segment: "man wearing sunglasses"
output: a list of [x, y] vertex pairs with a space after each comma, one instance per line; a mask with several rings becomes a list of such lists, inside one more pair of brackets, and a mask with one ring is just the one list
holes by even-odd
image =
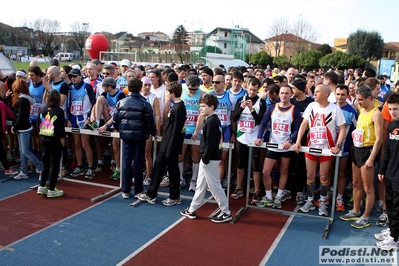
[[[236, 99], [234, 95], [229, 92], [224, 90], [225, 84], [224, 80], [224, 76], [220, 75], [216, 75], [212, 80], [214, 90], [209, 93], [215, 95], [218, 99], [219, 104], [215, 111], [215, 113], [218, 117], [221, 123], [222, 127], [222, 133], [223, 143], [228, 143], [236, 139], [231, 129], [231, 113], [233, 110], [236, 103]], [[219, 166], [219, 170], [220, 180], [222, 181], [225, 172], [228, 155], [228, 150], [223, 148], [222, 155], [222, 159]]]
[[[200, 82], [198, 75], [190, 75], [187, 79], [187, 85], [183, 90], [182, 96], [181, 98], [185, 105], [186, 109], [186, 117], [185, 126], [186, 128], [185, 139], [191, 139], [195, 140], [200, 139], [198, 135], [202, 127], [204, 121], [204, 117], [199, 114], [199, 101], [206, 92], [199, 90]], [[199, 170], [200, 154], [198, 145], [191, 145], [191, 156], [193, 164], [192, 169], [192, 175], [189, 188], [189, 191], [195, 191], [196, 187], [196, 182]], [[182, 152], [179, 156], [178, 160], [179, 162], [180, 178], [181, 188], [185, 182], [183, 175], [183, 162], [188, 144], [183, 144]]]

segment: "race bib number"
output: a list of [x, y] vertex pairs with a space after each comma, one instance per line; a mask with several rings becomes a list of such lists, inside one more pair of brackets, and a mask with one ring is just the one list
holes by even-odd
[[277, 130], [278, 131], [284, 132], [284, 133], [289, 131], [289, 125], [284, 123], [275, 123], [274, 121], [273, 126], [273, 131]]
[[31, 115], [33, 116], [37, 116], [40, 110], [41, 106], [41, 104], [40, 103], [36, 103], [32, 105], [31, 110]]
[[355, 129], [352, 133], [352, 137], [354, 146], [359, 148], [363, 147], [363, 142], [364, 130], [362, 129]]
[[220, 121], [222, 126], [224, 126], [228, 125], [227, 116], [227, 110], [222, 109], [218, 109], [216, 110], [215, 111], [215, 112], [217, 115]]
[[115, 108], [113, 107], [108, 107], [107, 110], [111, 117], [113, 117], [113, 116], [115, 112]]
[[250, 115], [242, 114], [240, 117], [239, 128], [240, 126], [240, 131], [245, 132], [252, 132], [255, 126], [255, 121], [252, 115]]
[[310, 142], [314, 144], [323, 144], [327, 142], [327, 134], [326, 127], [324, 126], [319, 126], [317, 127], [313, 127], [309, 130], [310, 138]]
[[75, 101], [73, 102], [72, 103], [71, 110], [71, 114], [74, 115], [81, 115], [83, 111], [83, 105], [82, 101]]
[[188, 126], [196, 126], [196, 125], [198, 118], [199, 112], [197, 111], [187, 110], [185, 125]]

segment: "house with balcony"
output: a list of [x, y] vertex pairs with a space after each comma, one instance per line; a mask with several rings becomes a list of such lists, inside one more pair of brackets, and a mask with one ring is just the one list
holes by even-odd
[[251, 54], [259, 52], [262, 48], [264, 43], [262, 40], [252, 33], [246, 28], [241, 28], [238, 26], [234, 28], [226, 28], [218, 27], [213, 30], [204, 36], [204, 46], [214, 46], [218, 48], [223, 52], [221, 54], [232, 55], [237, 59], [245, 60], [246, 54]]

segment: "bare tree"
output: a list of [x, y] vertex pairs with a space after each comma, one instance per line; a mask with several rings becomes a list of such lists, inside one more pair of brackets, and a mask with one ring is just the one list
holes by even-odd
[[81, 22], [76, 22], [76, 21], [72, 23], [71, 22], [70, 26], [74, 41], [75, 41], [77, 46], [80, 51], [80, 56], [83, 56], [83, 49], [85, 48], [85, 44], [86, 40], [90, 34], [88, 30], [89, 30], [89, 23]]
[[60, 36], [55, 35], [59, 30], [60, 26], [60, 22], [55, 20], [45, 19], [38, 19], [33, 22], [33, 27], [32, 27], [35, 31], [37, 35], [39, 43], [41, 47], [45, 54], [51, 56], [61, 40]]
[[185, 48], [185, 46], [187, 43], [188, 32], [187, 31], [183, 25], [179, 25], [175, 30], [173, 34], [172, 42], [173, 42], [175, 49], [175, 51], [181, 62], [182, 64], [183, 62], [183, 55]]
[[295, 43], [294, 42], [292, 46], [294, 50], [295, 51], [291, 51], [295, 54], [307, 51], [313, 47], [308, 47], [313, 43], [317, 41], [318, 35], [317, 30], [305, 19], [300, 15], [299, 15], [298, 19], [292, 23], [291, 28], [291, 30], [292, 34], [296, 35], [297, 39]]
[[273, 50], [275, 56], [279, 56], [281, 51], [284, 40], [284, 34], [288, 33], [288, 32], [290, 28], [288, 20], [286, 17], [280, 17], [273, 20], [269, 27], [268, 35], [271, 40], [267, 43], [266, 48], [268, 53], [271, 54]]
[[33, 29], [26, 26], [20, 28], [21, 38], [26, 46], [28, 47], [28, 52], [29, 50], [32, 55], [37, 55], [37, 52], [39, 48], [39, 40], [37, 35]]

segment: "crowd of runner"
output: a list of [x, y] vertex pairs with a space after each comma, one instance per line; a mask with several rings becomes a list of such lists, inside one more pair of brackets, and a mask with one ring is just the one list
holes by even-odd
[[[6, 174], [12, 174], [16, 180], [27, 178], [32, 169], [40, 173], [48, 170], [48, 165], [41, 161], [45, 149], [41, 146], [43, 139], [54, 133], [48, 133], [43, 107], [55, 102], [51, 90], [59, 91], [59, 106], [63, 111], [64, 125], [73, 128], [98, 130], [99, 136], [56, 133], [58, 139], [64, 139], [60, 148], [63, 166], [56, 175], [76, 177], [82, 175], [87, 179], [92, 179], [109, 163], [113, 171], [110, 179], [117, 180], [122, 179], [123, 198], [130, 198], [131, 175], [123, 175], [124, 163], [120, 159], [120, 139], [101, 136], [106, 131], [116, 131], [119, 127], [114, 120], [121, 100], [132, 95], [139, 84], [141, 97], [151, 106], [155, 128], [153, 133], [148, 132], [142, 157], [144, 170], [140, 179], [135, 175], [135, 186], [149, 186], [154, 178], [153, 136], [164, 136], [168, 119], [172, 121], [173, 111], [181, 101], [185, 108], [184, 139], [196, 141], [201, 139], [203, 127], [208, 118], [199, 108], [204, 95], [214, 95], [217, 100], [217, 107], [209, 114], [216, 114], [220, 122], [220, 143], [234, 143], [231, 168], [235, 189], [229, 197], [235, 200], [243, 197], [246, 172], [248, 168], [249, 144], [253, 145], [251, 163], [251, 203], [260, 207], [282, 208], [284, 202], [294, 197], [302, 212], [317, 210], [319, 215], [328, 217], [328, 204], [335, 204], [336, 210], [342, 213], [351, 205], [349, 212], [340, 216], [343, 221], [352, 221], [351, 226], [355, 228], [363, 228], [370, 225], [370, 214], [374, 211], [381, 213], [377, 224], [384, 226], [391, 222], [392, 210], [399, 207], [386, 202], [385, 177], [389, 158], [385, 158], [386, 141], [399, 132], [390, 132], [389, 124], [394, 120], [394, 111], [389, 105], [397, 104], [396, 93], [399, 83], [393, 84], [387, 75], [377, 75], [373, 69], [319, 70], [294, 69], [265, 69], [261, 66], [224, 68], [223, 64], [212, 69], [201, 64], [194, 66], [190, 64], [159, 64], [142, 66], [125, 59], [118, 63], [93, 60], [85, 65], [75, 64], [60, 66], [58, 60], [53, 60], [48, 69], [42, 69], [33, 62], [27, 71], [19, 70], [13, 75], [0, 74], [1, 135], [3, 143], [0, 147], [0, 158]], [[157, 170], [155, 175], [161, 187], [170, 186], [178, 177], [180, 190], [188, 187], [188, 191], [195, 191], [202, 157], [200, 146], [193, 142], [186, 141], [176, 156], [177, 170], [170, 164], [159, 179]], [[217, 175], [222, 187], [227, 187], [228, 150], [220, 145], [221, 156]], [[332, 184], [335, 160], [339, 160], [337, 197], [332, 199]], [[395, 244], [399, 235], [395, 227], [394, 233], [385, 231], [377, 237], [384, 242], [390, 233]], [[153, 204], [156, 192], [151, 197], [140, 195], [145, 192], [135, 190], [135, 197]], [[21, 171], [11, 169], [9, 161], [21, 160]], [[180, 199], [174, 198], [163, 204], [168, 206], [178, 204]], [[277, 144], [266, 149], [260, 146], [265, 142]], [[5, 126], [6, 119], [14, 121], [12, 126]], [[193, 210], [181, 213], [190, 218]], [[391, 179], [394, 192], [398, 181]], [[56, 190], [54, 181], [50, 186], [51, 192]], [[330, 154], [321, 154], [319, 150], [327, 150]], [[191, 174], [189, 184], [184, 178]], [[310, 147], [306, 152], [301, 152], [303, 147]], [[214, 100], [206, 98], [210, 102], [212, 107]], [[177, 83], [182, 89], [175, 89]], [[63, 195], [56, 192], [53, 196]]]

